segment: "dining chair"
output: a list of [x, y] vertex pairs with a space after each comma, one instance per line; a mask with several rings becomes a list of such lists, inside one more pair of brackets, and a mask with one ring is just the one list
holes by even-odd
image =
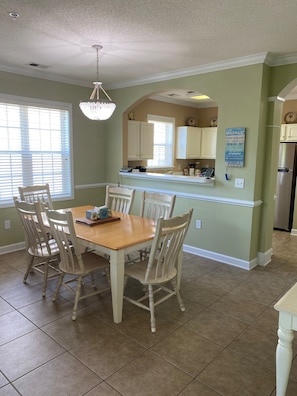
[[18, 187], [21, 201], [33, 202], [37, 201], [42, 203], [41, 204], [45, 207], [46, 207], [50, 209], [53, 209], [53, 205], [50, 190], [49, 184], [46, 184], [42, 185], [35, 185], [23, 187]]
[[[140, 216], [145, 217], [156, 220], [160, 217], [169, 218], [172, 216], [176, 198], [175, 194], [162, 193], [143, 191], [141, 194], [141, 199]], [[139, 251], [141, 260], [148, 255], [150, 249], [146, 248], [146, 249]]]
[[154, 192], [143, 191], [141, 194], [141, 201], [140, 216], [149, 218], [154, 219], [161, 217], [167, 218], [171, 217], [174, 207], [176, 198], [175, 194], [160, 193]]
[[114, 211], [120, 212], [125, 214], [129, 214], [131, 209], [135, 194], [135, 189], [131, 189], [123, 187], [117, 186], [111, 186], [107, 185], [106, 188], [105, 206]]
[[[180, 310], [185, 312], [185, 308], [177, 284], [178, 271], [182, 268], [176, 264], [191, 220], [193, 209], [189, 209], [185, 214], [167, 219], [160, 217], [157, 221], [155, 234], [148, 259], [138, 262], [125, 268], [125, 275], [128, 279], [131, 278], [135, 279], [148, 289], [148, 293], [146, 293], [139, 298], [135, 299], [126, 295], [127, 287], [125, 288], [124, 299], [137, 306], [150, 312], [151, 331], [156, 333], [156, 324], [154, 311], [155, 306], [165, 301], [172, 296], [176, 296], [179, 304]], [[158, 300], [155, 300], [155, 296], [160, 291], [164, 292]]]
[[50, 278], [56, 277], [61, 273], [57, 266], [58, 265], [59, 251], [58, 245], [54, 239], [50, 238], [45, 227], [44, 226], [41, 213], [42, 211], [42, 206], [40, 202], [32, 202], [21, 201], [14, 197], [15, 206], [22, 223], [25, 235], [26, 248], [28, 255], [28, 264], [26, 272], [24, 276], [23, 282], [26, 283], [29, 273], [36, 271], [43, 275], [43, 281], [42, 296], [46, 297], [47, 280]]
[[[60, 257], [59, 268], [61, 272], [57, 287], [53, 296], [53, 301], [56, 301], [57, 296], [62, 285], [75, 295], [74, 304], [72, 315], [72, 320], [76, 320], [77, 314], [77, 310], [79, 301], [98, 294], [110, 289], [110, 285], [99, 289], [96, 287], [94, 274], [98, 270], [109, 268], [109, 261], [105, 258], [96, 254], [92, 251], [87, 251], [79, 242], [77, 238], [74, 226], [72, 213], [69, 210], [63, 213], [55, 210], [45, 210], [50, 227], [51, 233], [57, 242], [60, 250]], [[86, 280], [87, 275], [91, 277], [92, 285], [90, 286]], [[85, 290], [92, 287], [90, 293]], [[65, 277], [65, 275], [70, 275], [70, 279]], [[74, 282], [75, 286], [70, 286]], [[81, 292], [83, 288], [84, 293]]]

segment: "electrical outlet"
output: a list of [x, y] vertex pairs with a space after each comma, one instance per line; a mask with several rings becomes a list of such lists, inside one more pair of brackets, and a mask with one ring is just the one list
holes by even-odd
[[243, 189], [244, 187], [244, 179], [242, 178], [235, 178], [234, 188], [235, 186], [235, 188], [239, 188]]
[[202, 224], [201, 220], [196, 220], [196, 227], [197, 229], [201, 229], [202, 225]]
[[4, 223], [4, 227], [6, 230], [11, 228], [11, 225], [10, 220], [5, 220]]

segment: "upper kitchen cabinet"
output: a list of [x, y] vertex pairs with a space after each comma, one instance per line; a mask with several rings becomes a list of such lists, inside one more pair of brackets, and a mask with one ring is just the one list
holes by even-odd
[[154, 141], [154, 125], [151, 123], [142, 122], [138, 121], [128, 121], [128, 160], [142, 160], [153, 159]]
[[201, 128], [185, 126], [177, 127], [177, 133], [176, 156], [177, 159], [196, 159], [200, 157], [201, 147]]
[[217, 127], [209, 127], [207, 128], [202, 128], [201, 133], [201, 151], [200, 158], [203, 159], [215, 159], [216, 157], [216, 153], [217, 133]]
[[297, 124], [282, 124], [281, 127], [280, 141], [291, 142], [297, 142]]
[[216, 157], [217, 127], [202, 128], [194, 127], [182, 126], [177, 129], [177, 151], [176, 158], [179, 159], [215, 159]]

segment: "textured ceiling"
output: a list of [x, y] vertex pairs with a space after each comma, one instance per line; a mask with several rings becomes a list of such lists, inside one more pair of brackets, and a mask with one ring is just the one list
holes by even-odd
[[[0, 70], [9, 71], [66, 82], [71, 82], [91, 87], [96, 77], [96, 53], [91, 45], [100, 43], [104, 49], [100, 52], [99, 71], [100, 79], [107, 88], [132, 85], [145, 81], [164, 78], [176, 75], [189, 74], [197, 68], [221, 63], [240, 58], [268, 54], [273, 57], [295, 57], [297, 52], [296, 38], [297, 34], [297, 0], [122, 0], [0, 0]], [[9, 16], [10, 11], [21, 15], [14, 20]], [[31, 63], [39, 65], [33, 67]]]

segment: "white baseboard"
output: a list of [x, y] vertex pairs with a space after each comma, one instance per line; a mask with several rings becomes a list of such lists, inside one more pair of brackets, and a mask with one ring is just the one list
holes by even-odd
[[[189, 253], [199, 256], [203, 257], [240, 268], [247, 270], [251, 270], [258, 265], [265, 266], [271, 261], [272, 249], [270, 249], [265, 253], [258, 253], [258, 258], [251, 261], [246, 261], [242, 260], [232, 257], [224, 255], [198, 248], [188, 245], [183, 245], [183, 251]], [[0, 255], [11, 252], [20, 250], [25, 249], [25, 243], [21, 242], [16, 244], [0, 247]]]
[[7, 253], [13, 252], [16, 251], [25, 249], [25, 242], [22, 242], [18, 243], [10, 245], [0, 247], [0, 255]]
[[272, 248], [269, 249], [269, 250], [264, 253], [258, 252], [257, 259], [259, 267], [260, 266], [265, 266], [271, 262], [272, 252]]
[[187, 245], [183, 245], [183, 251], [189, 253], [199, 256], [203, 257], [223, 263], [229, 265], [233, 266], [247, 270], [251, 270], [252, 269], [258, 265], [257, 259], [255, 259], [251, 261], [246, 261], [242, 260], [232, 257], [220, 254], [191, 246]]
[[297, 236], [297, 229], [291, 229], [291, 235], [296, 236]]

